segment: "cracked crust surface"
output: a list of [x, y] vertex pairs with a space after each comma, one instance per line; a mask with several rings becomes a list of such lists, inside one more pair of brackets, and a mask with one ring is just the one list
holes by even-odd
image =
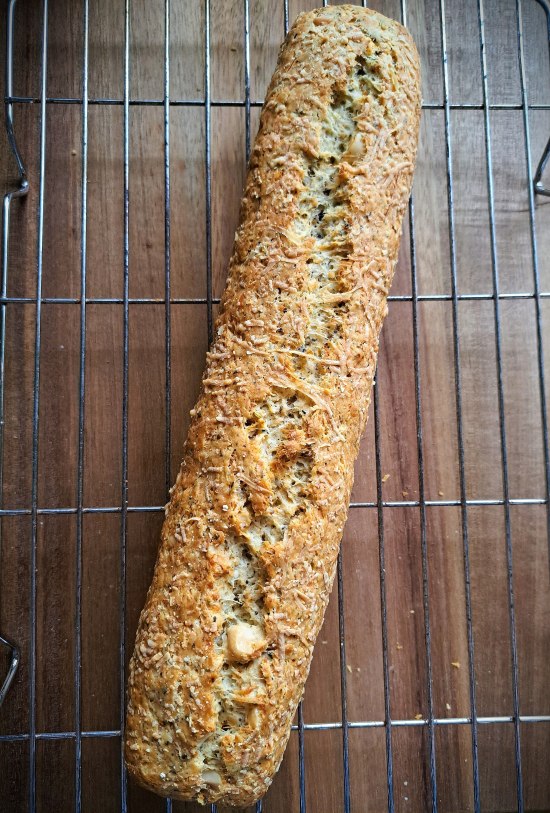
[[373, 11], [349, 5], [319, 9], [299, 16], [283, 45], [265, 103], [250, 163], [242, 210], [221, 311], [185, 447], [182, 465], [168, 504], [154, 576], [141, 617], [130, 669], [125, 758], [130, 772], [145, 787], [176, 798], [246, 806], [264, 794], [281, 762], [332, 586], [353, 479], [353, 466], [366, 419], [386, 301], [397, 257], [402, 218], [408, 201], [416, 152], [420, 107], [418, 56], [410, 35], [398, 24]]

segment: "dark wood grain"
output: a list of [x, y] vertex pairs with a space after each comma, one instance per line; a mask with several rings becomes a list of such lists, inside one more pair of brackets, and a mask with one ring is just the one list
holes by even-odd
[[25, 791], [28, 781], [28, 753], [29, 747], [27, 742], [17, 741], [0, 743], [0, 759], [4, 767], [2, 783], [2, 803], [6, 810], [10, 810], [14, 813], [24, 813], [28, 808], [28, 798]]
[[[38, 741], [36, 752], [36, 781], [37, 785], [36, 804], [36, 813], [48, 813], [52, 810], [67, 811], [72, 810], [74, 803], [74, 794], [73, 783], [66, 780], [74, 775], [75, 749], [74, 741], [68, 740], [54, 740], [52, 741]], [[58, 776], [60, 781], [55, 781]]]
[[[331, 723], [330, 730], [305, 730], [306, 808], [312, 813], [336, 813], [344, 808], [341, 669], [345, 667], [348, 721], [378, 725], [348, 730], [351, 811], [365, 813], [388, 808], [379, 530], [383, 530], [391, 716], [415, 725], [392, 727], [394, 809], [419, 812], [430, 806], [427, 663], [424, 591], [429, 599], [434, 714], [443, 720], [471, 716], [463, 532], [468, 538], [477, 710], [482, 717], [510, 717], [514, 710], [505, 506], [501, 504], [469, 506], [464, 519], [459, 505], [427, 506], [424, 531], [418, 499], [457, 502], [461, 496], [456, 400], [446, 142], [439, 2], [407, 0], [408, 22], [422, 56], [424, 101], [439, 108], [424, 111], [414, 189], [414, 223], [406, 218], [393, 295], [411, 297], [412, 227], [419, 295], [444, 297], [416, 305], [423, 479], [419, 475], [413, 308], [410, 299], [392, 302], [382, 336], [377, 385], [383, 501], [414, 503], [378, 510], [373, 413], [361, 445], [352, 500], [350, 513], [342, 548], [345, 665], [341, 661], [336, 588], [317, 645], [303, 705], [305, 724]], [[121, 718], [121, 644], [127, 661], [154, 564], [168, 482], [175, 477], [207, 350], [207, 210], [204, 6], [191, 0], [172, 4], [170, 54], [170, 205], [171, 295], [180, 302], [171, 304], [170, 416], [167, 411], [165, 271], [164, 82], [164, 2], [130, 3], [129, 296], [157, 301], [130, 304], [128, 329], [128, 514], [125, 537], [121, 534], [124, 304], [88, 303], [86, 315], [83, 505], [108, 510], [84, 514], [82, 527], [80, 722], [83, 731], [118, 731]], [[453, 105], [479, 105], [449, 113], [457, 291], [484, 299], [463, 299], [457, 304], [465, 491], [469, 500], [502, 501], [504, 493], [487, 164], [487, 142], [492, 160], [496, 263], [501, 292], [523, 296], [500, 301], [502, 380], [509, 497], [536, 502], [509, 507], [521, 715], [550, 715], [550, 595], [543, 437], [538, 368], [534, 270], [522, 109], [491, 110], [485, 131], [477, 1], [446, 3], [449, 97]], [[67, 511], [36, 516], [36, 731], [72, 733], [76, 719], [75, 697], [80, 303], [42, 304], [38, 444], [38, 508]], [[87, 219], [87, 297], [123, 298], [123, 178], [124, 3], [90, 3]], [[223, 291], [246, 170], [244, 3], [240, 0], [210, 0], [211, 272], [214, 298]], [[44, 203], [43, 296], [80, 299], [81, 278], [82, 109], [79, 104], [47, 105]], [[36, 304], [7, 304], [2, 507], [30, 512], [32, 505], [32, 423]], [[0, 714], [1, 735], [29, 733], [31, 517], [27, 514], [1, 518], [0, 629], [21, 646], [21, 666]], [[27, 199], [13, 202], [7, 291], [10, 298], [36, 296], [40, 104], [15, 106], [15, 127], [31, 182]], [[522, 95], [514, 0], [484, 0], [489, 103], [519, 106]], [[82, 91], [83, 6], [63, 1], [50, 3], [47, 95], [79, 98]], [[481, 808], [499, 813], [517, 808], [513, 724], [484, 724], [478, 725]], [[453, 723], [435, 727], [439, 811], [473, 811], [471, 726]], [[121, 806], [120, 738], [109, 736], [82, 740], [82, 810], [116, 812]], [[37, 811], [74, 811], [75, 738], [36, 743]], [[284, 33], [283, 2], [250, 1], [250, 98], [262, 101]], [[525, 810], [549, 810], [550, 723], [520, 724]], [[18, 3], [16, 15], [15, 93], [36, 99], [40, 93], [41, 3]], [[527, 96], [531, 104], [550, 105], [550, 69], [543, 11], [534, 0], [522, 0]], [[29, 744], [0, 740], [0, 809], [16, 813], [28, 809]], [[265, 813], [299, 810], [299, 735], [294, 730], [281, 768], [265, 801]], [[537, 268], [542, 291], [550, 291], [550, 204], [540, 200], [535, 213]], [[533, 170], [550, 133], [550, 110], [528, 109]], [[164, 802], [130, 783], [127, 808], [133, 813], [165, 811]], [[547, 395], [550, 399], [550, 301], [541, 300]], [[3, 191], [12, 187], [15, 167], [2, 134], [0, 177]], [[126, 540], [126, 606], [121, 608], [121, 545]], [[321, 4], [314, 0], [289, 0], [290, 17]], [[400, 0], [377, 0], [372, 7], [399, 17]], [[173, 813], [199, 813], [196, 804], [173, 803]], [[258, 128], [259, 108], [251, 107], [250, 136]]]
[[120, 687], [119, 664], [120, 629], [118, 623], [113, 623], [119, 612], [119, 594], [120, 572], [118, 549], [112, 541], [118, 539], [120, 520], [116, 515], [87, 515], [84, 521], [83, 532], [82, 623], [82, 726], [84, 730], [117, 730], [120, 721], [119, 698]]

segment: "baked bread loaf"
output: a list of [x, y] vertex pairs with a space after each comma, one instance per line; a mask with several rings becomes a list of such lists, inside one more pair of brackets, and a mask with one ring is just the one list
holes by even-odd
[[175, 798], [246, 806], [264, 794], [281, 762], [332, 586], [352, 486], [354, 462], [367, 415], [381, 329], [398, 250], [402, 218], [408, 201], [416, 152], [420, 107], [418, 54], [408, 32], [398, 24], [368, 9], [344, 4], [299, 15], [283, 46], [265, 103], [250, 163], [240, 222], [220, 314], [176, 483], [171, 491], [154, 578], [141, 616], [130, 670], [125, 755], [129, 771], [143, 786]]

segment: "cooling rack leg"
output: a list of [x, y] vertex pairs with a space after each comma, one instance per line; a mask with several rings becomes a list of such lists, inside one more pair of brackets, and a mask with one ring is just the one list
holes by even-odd
[[10, 664], [6, 675], [0, 689], [0, 706], [2, 705], [12, 683], [18, 668], [20, 660], [20, 653], [19, 648], [15, 644], [5, 637], [0, 635], [0, 644], [10, 652]]
[[[3, 507], [3, 455], [4, 419], [5, 346], [6, 332], [6, 305], [8, 273], [10, 217], [12, 199], [26, 197], [29, 187], [25, 167], [19, 151], [14, 132], [13, 113], [13, 105], [11, 101], [5, 101], [5, 123], [7, 136], [11, 151], [16, 162], [18, 173], [17, 187], [6, 193], [3, 199], [2, 228], [2, 270], [1, 293], [2, 303], [0, 309], [0, 507]], [[16, 0], [10, 0], [7, 10], [6, 29], [5, 84], [6, 97], [10, 99], [13, 95], [13, 42], [14, 16]], [[17, 671], [20, 660], [20, 652], [18, 646], [6, 637], [0, 635], [0, 644], [10, 652], [10, 664], [6, 675], [0, 688], [0, 707], [4, 701]], [[2, 558], [2, 525], [0, 521], [0, 569]]]
[[[546, 383], [541, 302], [543, 295], [541, 288], [535, 212], [535, 191], [546, 196], [550, 192], [547, 188], [537, 189], [536, 179], [540, 171], [541, 176], [549, 157], [550, 139], [547, 144], [535, 176], [531, 179], [531, 168], [532, 164], [527, 79], [523, 43], [522, 0], [516, 0], [517, 39], [522, 105], [527, 183], [531, 250], [532, 260], [536, 322], [537, 364], [538, 368], [541, 416], [545, 466], [547, 523], [547, 540], [550, 547], [550, 444], [547, 414]], [[546, 0], [535, 0], [545, 10], [548, 35], [549, 55], [550, 57], [550, 6]]]
[[[544, 172], [550, 156], [550, 138], [549, 138], [538, 165], [533, 180], [533, 188], [535, 193], [544, 196], [550, 197], [550, 188], [544, 185], [542, 181], [542, 176]], [[546, 23], [548, 35], [548, 40], [549, 54], [550, 56], [550, 6], [546, 0], [535, 0], [542, 8], [546, 16]]]
[[550, 137], [540, 160], [533, 180], [533, 184], [535, 193], [545, 196], [550, 197], [550, 189], [543, 184], [542, 177], [547, 163], [550, 157]]

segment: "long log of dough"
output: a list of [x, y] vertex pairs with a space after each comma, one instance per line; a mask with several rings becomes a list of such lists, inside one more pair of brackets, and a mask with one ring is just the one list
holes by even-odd
[[420, 115], [418, 55], [407, 30], [373, 11], [348, 5], [321, 9], [299, 16], [282, 48], [263, 110], [249, 169], [241, 216], [220, 315], [178, 475], [167, 510], [153, 581], [141, 616], [130, 671], [125, 753], [129, 771], [143, 785], [165, 796], [249, 805], [266, 791], [281, 761], [332, 586], [353, 478], [353, 466], [367, 415], [381, 329], [398, 249], [402, 218], [410, 192]]

